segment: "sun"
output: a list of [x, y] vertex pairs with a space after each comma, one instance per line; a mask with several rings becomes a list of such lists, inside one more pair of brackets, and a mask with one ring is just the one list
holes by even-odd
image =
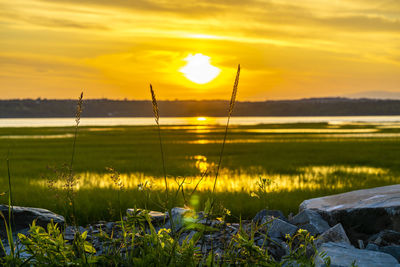
[[194, 55], [190, 54], [184, 59], [187, 63], [184, 67], [182, 67], [179, 71], [184, 74], [185, 77], [191, 81], [198, 84], [206, 84], [214, 79], [220, 74], [221, 70], [218, 68], [210, 64], [210, 57], [207, 56], [200, 53]]

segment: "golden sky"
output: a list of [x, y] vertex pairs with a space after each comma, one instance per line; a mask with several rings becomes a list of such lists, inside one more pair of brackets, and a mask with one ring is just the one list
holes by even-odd
[[[150, 99], [148, 84], [152, 83], [159, 99], [229, 99], [238, 63], [242, 66], [238, 95], [239, 100], [291, 99], [296, 98], [335, 96], [344, 96], [366, 91], [400, 92], [400, 0], [394, 0], [220, 0], [197, 1], [193, 0], [0, 0], [0, 98], [77, 98], [83, 88], [86, 98]], [[187, 62], [183, 59], [198, 53], [209, 56], [211, 64], [220, 69], [220, 73], [211, 83], [199, 84], [191, 82], [179, 71]]]

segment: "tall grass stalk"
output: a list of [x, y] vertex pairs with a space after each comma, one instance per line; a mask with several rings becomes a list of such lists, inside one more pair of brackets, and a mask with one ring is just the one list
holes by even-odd
[[[159, 111], [157, 102], [154, 90], [153, 89], [151, 83], [150, 85], [150, 90], [152, 98], [152, 103], [153, 111], [155, 119], [157, 125], [159, 140], [160, 150], [162, 162], [165, 186], [165, 207], [168, 211], [168, 212], [170, 219], [171, 227], [173, 235], [175, 235], [176, 234], [175, 229], [174, 222], [172, 214], [172, 208], [174, 204], [169, 202], [169, 194], [167, 178], [165, 165], [165, 161], [163, 148], [161, 135], [161, 131], [159, 121]], [[174, 243], [173, 247], [173, 251], [175, 251], [176, 244]]]
[[[237, 72], [235, 80], [233, 87], [231, 98], [229, 106], [227, 123], [226, 123], [223, 140], [219, 156], [219, 159], [215, 176], [214, 182], [211, 199], [209, 198], [205, 204], [204, 212], [207, 218], [206, 221], [208, 225], [210, 219], [210, 215], [212, 214], [215, 202], [215, 191], [218, 178], [224, 150], [225, 145], [229, 126], [230, 119], [233, 112], [234, 107], [236, 100], [236, 96], [238, 87], [240, 72], [240, 65], [239, 63], [237, 70]], [[201, 249], [202, 251], [205, 244], [205, 238], [204, 231], [205, 233], [205, 229], [204, 227], [201, 233], [202, 237]]]
[[240, 72], [240, 65], [239, 63], [237, 70], [237, 72], [232, 92], [229, 108], [227, 121], [224, 133], [224, 136], [222, 144], [217, 167], [216, 174], [214, 181], [213, 190], [212, 192], [214, 193], [216, 188], [216, 185], [218, 178], [221, 164], [225, 145], [229, 126], [231, 116], [233, 112], [234, 107], [236, 100], [236, 96], [238, 87]]
[[114, 184], [117, 188], [117, 194], [118, 208], [121, 221], [122, 221], [122, 217], [121, 200], [121, 192], [124, 188], [124, 185], [120, 177], [120, 173], [113, 168], [111, 167], [106, 167], [106, 170], [110, 172], [110, 177]]
[[[8, 186], [8, 228], [7, 226], [7, 222], [4, 220], [5, 225], [8, 242], [10, 247], [10, 252], [13, 259], [15, 255], [15, 248], [14, 244], [12, 227], [13, 217], [13, 202], [12, 191], [11, 178], [10, 165], [9, 154], [9, 150], [7, 151], [7, 155], [6, 162], [7, 166]], [[3, 214], [0, 215], [5, 219], [4, 218]], [[3, 248], [4, 250], [4, 245]]]
[[10, 164], [9, 155], [9, 151], [8, 149], [6, 163], [7, 163], [7, 167], [8, 183], [8, 188], [9, 192], [8, 196], [9, 210], [8, 208], [9, 216], [9, 221], [10, 231], [12, 228], [11, 221], [13, 217], [13, 203], [12, 188], [11, 181]]
[[169, 194], [168, 189], [167, 175], [166, 174], [165, 161], [163, 148], [161, 135], [161, 131], [159, 121], [159, 111], [157, 102], [155, 94], [151, 84], [150, 85], [150, 90], [152, 98], [152, 104], [153, 112], [157, 126], [158, 132], [159, 142], [161, 155], [163, 172], [165, 185], [166, 198], [166, 202], [168, 206], [168, 198]]
[[67, 197], [69, 201], [69, 203], [72, 207], [72, 219], [75, 226], [77, 225], [76, 222], [76, 212], [73, 194], [74, 194], [74, 188], [77, 182], [75, 176], [74, 178], [73, 169], [73, 165], [75, 157], [76, 145], [76, 143], [81, 116], [82, 112], [83, 98], [83, 92], [81, 92], [80, 96], [77, 103], [75, 117], [75, 128], [73, 141], [72, 148], [71, 158], [69, 166], [69, 174], [65, 185], [67, 192]]
[[70, 176], [72, 173], [72, 169], [74, 161], [76, 147], [76, 143], [78, 131], [78, 129], [80, 122], [82, 110], [83, 98], [83, 92], [81, 92], [81, 94], [78, 100], [75, 116], [75, 127], [73, 143], [72, 150], [70, 165]]

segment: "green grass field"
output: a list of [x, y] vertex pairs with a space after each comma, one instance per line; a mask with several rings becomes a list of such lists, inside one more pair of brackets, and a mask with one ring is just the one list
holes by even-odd
[[[297, 212], [298, 206], [304, 199], [358, 189], [398, 183], [400, 179], [400, 129], [397, 124], [351, 124], [333, 125], [322, 123], [304, 124], [274, 124], [251, 126], [232, 126], [229, 131], [217, 191], [217, 201], [232, 211], [233, 216], [249, 218], [266, 205], [272, 209], [280, 209], [286, 213]], [[79, 128], [74, 166], [74, 172], [80, 179], [77, 187], [76, 200], [77, 217], [81, 223], [118, 218], [117, 205], [117, 189], [110, 180], [106, 167], [112, 167], [121, 173], [125, 188], [121, 194], [122, 208], [147, 206], [151, 209], [160, 209], [157, 198], [163, 191], [162, 165], [156, 128], [149, 126], [122, 126], [118, 127], [83, 127]], [[9, 149], [14, 203], [18, 205], [40, 207], [63, 214], [66, 203], [59, 189], [48, 189], [47, 179], [54, 176], [54, 172], [48, 166], [60, 168], [64, 163], [69, 163], [71, 157], [73, 128], [58, 127], [54, 128], [0, 128], [1, 177], [0, 190], [6, 192], [8, 188], [6, 157]], [[213, 178], [213, 171], [218, 160], [224, 127], [200, 125], [196, 126], [163, 126], [162, 132], [167, 172], [171, 189], [185, 177], [185, 199], [188, 205], [195, 199], [200, 199], [199, 210], [209, 194]], [[271, 179], [272, 183], [265, 199], [250, 196], [257, 188], [258, 177]], [[190, 201], [189, 194], [198, 180], [202, 171], [210, 170], [210, 177], [205, 177]], [[151, 187], [150, 200], [146, 200], [146, 190], [139, 190], [139, 184], [149, 180]], [[7, 194], [0, 197], [1, 203], [7, 203]], [[184, 205], [184, 199], [180, 196], [179, 204]]]

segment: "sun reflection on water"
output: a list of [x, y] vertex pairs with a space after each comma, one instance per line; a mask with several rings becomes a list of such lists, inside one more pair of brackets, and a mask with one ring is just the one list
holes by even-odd
[[[366, 166], [308, 166], [310, 167], [299, 168], [297, 174], [269, 174], [261, 171], [257, 174], [253, 173], [260, 168], [254, 168], [251, 173], [242, 169], [237, 170], [221, 169], [219, 177], [217, 181], [216, 192], [242, 192], [250, 194], [258, 189], [258, 182], [260, 177], [270, 179], [272, 183], [268, 190], [271, 192], [306, 190], [311, 190], [328, 189], [332, 190], [345, 188], [352, 185], [363, 186], [368, 186], [368, 176], [372, 179], [379, 177], [380, 180], [390, 182], [398, 180], [398, 177], [391, 176], [388, 170]], [[146, 184], [150, 186], [152, 190], [161, 191], [165, 188], [164, 180], [160, 177], [149, 176], [139, 172], [135, 173], [121, 174], [120, 177], [125, 189], [139, 189], [141, 185]], [[196, 190], [201, 192], [212, 191], [214, 180], [214, 176], [210, 174], [201, 179], [201, 175], [181, 177], [168, 177], [168, 182], [170, 190], [176, 190], [184, 178], [184, 190], [193, 190], [196, 186], [199, 180], [202, 179]], [[109, 174], [103, 174], [87, 172], [77, 174], [79, 181], [76, 190], [102, 188], [118, 189], [111, 179]], [[195, 167], [202, 173], [207, 171], [212, 173], [215, 164], [207, 162], [207, 157], [200, 155], [196, 155], [191, 158], [194, 162]], [[46, 180], [31, 180], [32, 184], [37, 185], [46, 186]], [[58, 181], [54, 186], [61, 188], [63, 183]], [[355, 175], [363, 179], [354, 179]]]

